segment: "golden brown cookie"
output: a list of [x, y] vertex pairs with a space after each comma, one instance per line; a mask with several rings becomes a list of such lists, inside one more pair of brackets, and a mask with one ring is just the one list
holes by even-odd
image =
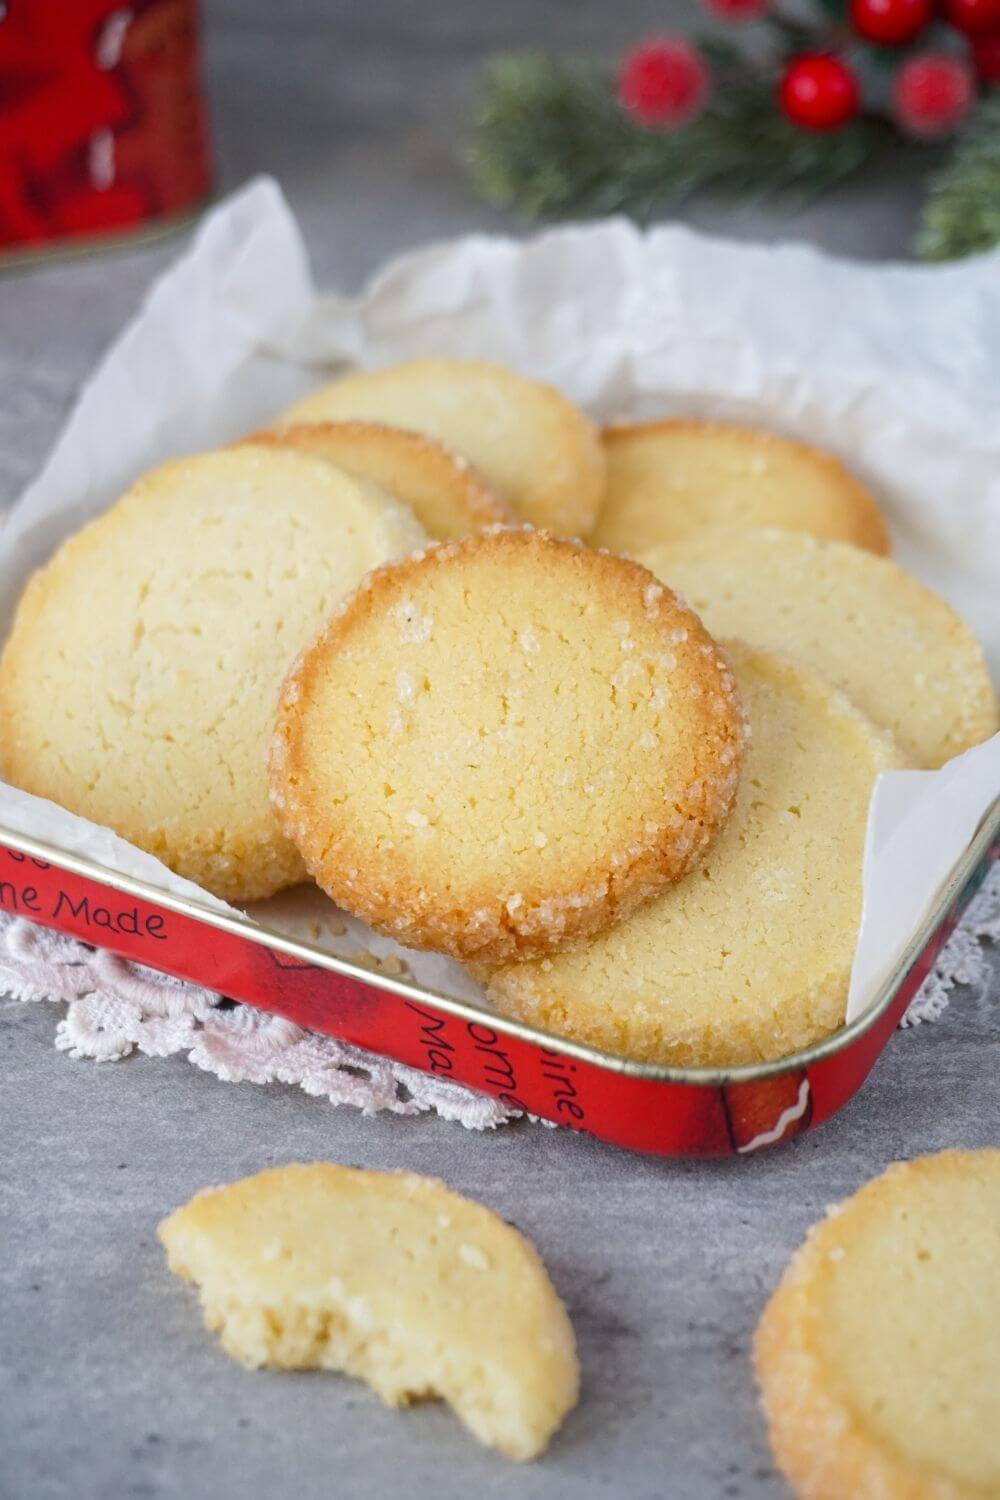
[[876, 775], [897, 762], [890, 741], [820, 676], [792, 661], [729, 643], [751, 733], [735, 811], [708, 855], [684, 880], [632, 916], [570, 952], [499, 968], [489, 977], [489, 993], [500, 1012], [553, 1033], [647, 1062], [684, 1066], [733, 1066], [777, 1059], [834, 1032], [843, 1020], [861, 906], [861, 873], [868, 802]]
[[219, 1332], [226, 1352], [249, 1367], [339, 1370], [364, 1380], [390, 1407], [434, 1397], [443, 1398], [477, 1439], [520, 1461], [538, 1457], [577, 1398], [579, 1376], [572, 1326], [536, 1251], [525, 1238], [491, 1211], [426, 1176], [358, 1170], [329, 1163], [279, 1167], [198, 1195], [159, 1226], [171, 1271], [198, 1285], [206, 1325]]
[[424, 435], [374, 422], [347, 421], [294, 424], [256, 433], [251, 441], [281, 444], [312, 453], [334, 463], [356, 477], [372, 480], [410, 507], [429, 537], [438, 540], [454, 539], [493, 525], [514, 520], [510, 506], [467, 459]]
[[716, 636], [738, 636], [761, 648], [788, 651], [823, 673], [875, 722], [892, 732], [912, 765], [933, 768], [997, 732], [999, 707], [983, 654], [971, 631], [949, 605], [890, 560], [849, 545], [777, 529], [702, 530], [644, 553], [640, 561], [682, 594]]
[[229, 900], [251, 900], [303, 879], [306, 872], [293, 845], [282, 835], [269, 804], [263, 756], [280, 684], [293, 658], [343, 596], [372, 566], [419, 546], [424, 535], [409, 511], [378, 489], [302, 452], [250, 445], [174, 461], [142, 477], [116, 505], [71, 537], [27, 585], [0, 663], [0, 767], [11, 783], [105, 826], [163, 860], [170, 868]]
[[851, 543], [881, 554], [890, 550], [885, 522], [871, 493], [829, 452], [756, 428], [683, 419], [667, 420], [605, 428], [603, 438], [608, 460], [607, 495], [591, 539], [592, 544], [634, 556], [703, 527], [770, 526], [802, 531]]
[[426, 358], [343, 377], [296, 403], [282, 418], [283, 424], [352, 420], [379, 422], [424, 433], [470, 459], [524, 520], [564, 535], [583, 535], [593, 526], [604, 491], [605, 457], [596, 427], [554, 387], [529, 379], [499, 364], [473, 360]]
[[944, 1152], [891, 1166], [814, 1227], [788, 1267], [761, 1320], [755, 1343], [755, 1365], [776, 1462], [801, 1500], [987, 1500], [1000, 1492], [1000, 1149]]
[[676, 881], [709, 846], [733, 803], [741, 757], [743, 721], [727, 661], [695, 617], [640, 566], [529, 530], [499, 530], [436, 548], [371, 575], [299, 660], [282, 693], [271, 759], [272, 792], [279, 816], [318, 884], [339, 904], [405, 944], [490, 961], [552, 950], [600, 929]]

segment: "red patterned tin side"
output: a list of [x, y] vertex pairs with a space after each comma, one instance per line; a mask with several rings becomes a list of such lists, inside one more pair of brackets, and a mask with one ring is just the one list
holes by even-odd
[[936, 912], [912, 946], [868, 1020], [854, 1024], [819, 1046], [775, 1063], [732, 1071], [674, 1070], [633, 1063], [550, 1037], [476, 1007], [371, 974], [239, 917], [229, 918], [7, 832], [0, 850], [0, 908], [335, 1036], [493, 1095], [506, 1103], [626, 1148], [664, 1156], [743, 1155], [778, 1143], [822, 1123], [859, 1089], [993, 859], [1000, 855], [995, 818], [993, 837], [986, 829], [970, 849]]

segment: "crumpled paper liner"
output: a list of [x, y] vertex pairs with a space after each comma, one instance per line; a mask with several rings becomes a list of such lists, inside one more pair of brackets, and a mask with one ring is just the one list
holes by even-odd
[[[358, 299], [316, 296], [299, 232], [275, 183], [260, 178], [206, 217], [191, 248], [161, 280], [88, 381], [44, 469], [10, 512], [0, 535], [0, 630], [6, 632], [23, 582], [65, 535], [112, 502], [140, 472], [170, 457], [225, 443], [265, 422], [340, 365], [374, 365], [427, 352], [495, 358], [558, 385], [599, 418], [679, 413], [761, 423], [837, 451], [881, 495], [898, 559], [960, 608], [981, 637], [995, 673], [1000, 672], [1000, 422], [1000, 252], [948, 267], [872, 266], [835, 261], [802, 246], [739, 246], [671, 225], [643, 233], [621, 220], [552, 231], [524, 242], [475, 235], [395, 260]], [[1000, 786], [999, 737], [937, 772], [891, 772], [881, 778], [873, 802], [864, 872], [865, 910], [852, 981], [848, 1018], [861, 1014], [933, 900]], [[222, 904], [110, 832], [0, 783], [0, 824], [219, 909]], [[316, 942], [316, 894], [304, 890], [255, 907], [253, 915]], [[471, 999], [481, 992], [456, 964], [432, 955], [404, 955], [413, 977], [428, 988]], [[343, 931], [319, 937], [334, 952], [402, 953], [346, 918]]]

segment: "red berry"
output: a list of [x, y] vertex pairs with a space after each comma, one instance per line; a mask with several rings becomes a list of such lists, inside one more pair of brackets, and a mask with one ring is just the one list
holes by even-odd
[[933, 16], [933, 0], [851, 0], [850, 17], [854, 29], [867, 40], [880, 45], [896, 46], [908, 43], [927, 27]]
[[819, 131], [834, 130], [849, 122], [859, 110], [859, 89], [854, 73], [839, 59], [831, 54], [809, 53], [791, 59], [786, 67], [779, 86], [779, 102], [786, 117], [802, 128]]
[[759, 17], [771, 8], [771, 0], [703, 0], [704, 7], [720, 20], [729, 23], [739, 23], [749, 21]]
[[972, 42], [972, 52], [975, 68], [979, 78], [986, 84], [1000, 83], [1000, 30], [989, 35], [975, 38]]
[[618, 99], [624, 109], [641, 124], [652, 127], [674, 127], [685, 124], [701, 111], [709, 91], [709, 74], [703, 59], [693, 46], [680, 38], [662, 37], [645, 43], [625, 55], [620, 68], [617, 83]]
[[905, 61], [896, 74], [893, 89], [894, 112], [901, 127], [911, 135], [931, 139], [951, 134], [968, 113], [975, 95], [975, 84], [969, 68], [965, 63], [947, 54], [927, 54]]
[[945, 19], [961, 32], [971, 37], [977, 37], [991, 34], [1000, 30], [1000, 0], [944, 0], [942, 11]]

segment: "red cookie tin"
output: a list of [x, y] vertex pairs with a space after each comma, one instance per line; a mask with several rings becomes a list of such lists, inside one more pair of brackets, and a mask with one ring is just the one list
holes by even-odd
[[0, 827], [0, 908], [31, 920], [414, 1067], [485, 1092], [516, 1108], [631, 1150], [666, 1156], [742, 1156], [798, 1135], [830, 1118], [860, 1087], [1000, 850], [1000, 802], [998, 798], [866, 1014], [810, 1049], [766, 1064], [723, 1070], [646, 1065], [565, 1040], [497, 1015], [487, 1007], [442, 996], [337, 959], [316, 945], [290, 938], [246, 916], [228, 914], [103, 868], [93, 862]]

